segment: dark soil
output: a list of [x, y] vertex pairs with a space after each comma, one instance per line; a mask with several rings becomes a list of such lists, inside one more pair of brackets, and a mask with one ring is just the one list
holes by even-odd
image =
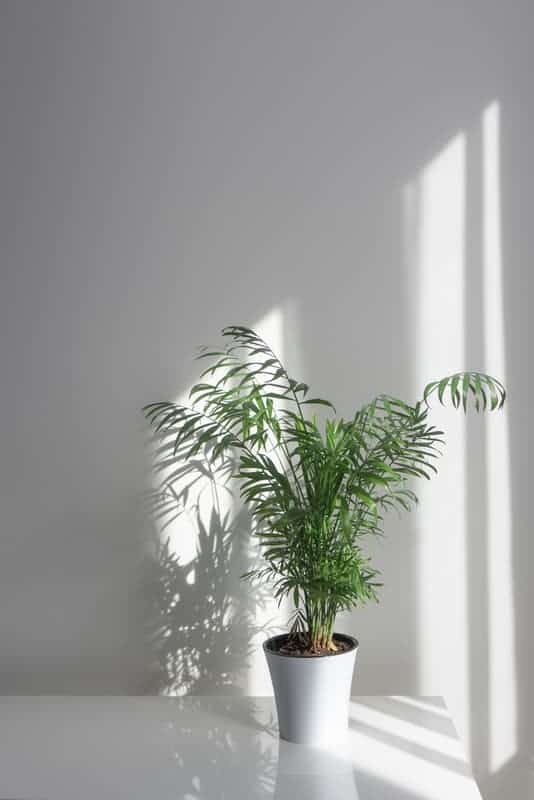
[[333, 640], [337, 649], [333, 651], [326, 648], [312, 648], [308, 637], [301, 633], [297, 633], [284, 636], [276, 637], [270, 643], [269, 649], [282, 655], [306, 658], [333, 656], [349, 651], [353, 648], [353, 644], [349, 640], [339, 637], [334, 633]]

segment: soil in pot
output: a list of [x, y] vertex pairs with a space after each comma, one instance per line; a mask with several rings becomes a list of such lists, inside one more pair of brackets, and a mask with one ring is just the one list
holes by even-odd
[[309, 637], [301, 633], [295, 633], [275, 637], [270, 641], [268, 647], [273, 652], [283, 655], [306, 658], [333, 656], [352, 650], [354, 646], [351, 642], [343, 637], [338, 637], [335, 633], [333, 639], [336, 650], [320, 647], [312, 647], [309, 640]]

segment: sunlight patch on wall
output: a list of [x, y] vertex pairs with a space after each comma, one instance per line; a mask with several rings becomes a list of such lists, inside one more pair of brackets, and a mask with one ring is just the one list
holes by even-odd
[[[291, 609], [289, 603], [285, 600], [278, 608], [278, 603], [266, 593], [264, 600], [257, 605], [255, 618], [258, 629], [258, 633], [253, 637], [247, 683], [247, 693], [251, 696], [272, 695], [272, 689], [266, 661], [261, 645], [268, 635], [272, 635], [285, 628]], [[252, 326], [257, 333], [264, 339], [280, 360], [284, 363], [287, 357], [289, 347], [287, 342], [291, 329], [291, 320], [294, 320], [294, 305], [288, 301], [283, 307], [279, 306], [272, 309]], [[253, 546], [253, 561], [261, 558], [258, 548]], [[253, 592], [250, 586], [246, 585], [243, 590]]]
[[[214, 511], [221, 520], [232, 513], [235, 504], [234, 491], [228, 482], [211, 470], [206, 462], [199, 456], [194, 459], [199, 467], [198, 471], [190, 473], [183, 469], [183, 477], [175, 477], [172, 486], [172, 491], [177, 494], [185, 492], [183, 499], [175, 511], [179, 512], [174, 520], [168, 524], [161, 538], [168, 538], [171, 551], [184, 563], [193, 562], [197, 556], [199, 523], [208, 530], [213, 523]], [[175, 400], [177, 404], [188, 406], [191, 402], [188, 390], [177, 396]], [[165, 474], [170, 477], [181, 466], [186, 467], [185, 463], [173, 463]], [[192, 572], [188, 577], [190, 584], [195, 580]]]
[[[249, 567], [242, 550], [243, 524], [237, 513], [234, 492], [225, 475], [206, 457], [204, 450], [187, 459], [188, 443], [174, 452], [176, 430], [171, 430], [154, 444], [153, 465], [153, 513], [159, 538], [155, 553], [151, 598], [152, 623], [149, 639], [152, 651], [152, 691], [167, 695], [202, 694], [226, 694], [240, 689], [246, 669], [249, 633], [253, 628], [247, 606], [241, 602], [239, 575]], [[191, 405], [188, 391], [174, 398], [178, 405]]]
[[[489, 744], [490, 769], [496, 772], [516, 751], [516, 732], [514, 608], [512, 590], [512, 558], [511, 549], [512, 521], [510, 483], [510, 461], [508, 413], [506, 403], [503, 411], [487, 417], [487, 480], [489, 609], [489, 667], [490, 729]], [[483, 229], [485, 370], [507, 385], [503, 299], [503, 275], [501, 231], [500, 163], [500, 111], [498, 102], [494, 102], [486, 108], [482, 116], [483, 180]]]
[[[470, 659], [487, 658], [483, 642], [478, 638], [477, 653], [470, 652], [469, 575], [467, 571], [466, 423], [462, 415], [436, 406], [431, 421], [446, 432], [446, 456], [439, 461], [439, 479], [420, 488], [421, 509], [417, 512], [418, 538], [419, 692], [444, 694], [463, 740], [471, 742], [470, 716], [488, 711], [489, 723], [487, 732], [489, 769], [494, 773], [513, 757], [517, 749], [517, 729], [514, 607], [513, 594], [511, 476], [507, 404], [503, 411], [490, 414], [483, 420], [486, 446], [484, 494], [487, 550], [479, 553], [486, 568], [479, 570], [480, 583], [470, 588], [477, 598], [487, 597], [488, 664], [487, 708], [469, 707], [477, 696], [470, 697], [470, 678], [478, 679]], [[477, 132], [459, 133], [403, 192], [406, 261], [418, 295], [414, 299], [416, 367], [414, 377], [417, 390], [431, 379], [467, 368], [484, 370], [507, 384], [501, 227], [500, 166], [500, 107], [493, 101], [475, 124]], [[481, 343], [480, 362], [466, 364], [468, 320]], [[466, 268], [470, 270], [470, 291], [479, 292], [481, 317], [467, 317]], [[465, 264], [467, 245], [472, 255], [480, 258], [480, 274], [477, 263]], [[475, 221], [466, 241], [465, 218]], [[474, 182], [468, 194], [467, 175]], [[476, 742], [478, 752], [483, 751], [483, 743]], [[477, 692], [479, 702], [485, 691]]]
[[[417, 553], [418, 589], [418, 643], [419, 691], [423, 694], [451, 694], [447, 697], [465, 740], [468, 736], [468, 648], [466, 570], [466, 427], [463, 415], [439, 408], [434, 401], [431, 422], [446, 432], [447, 448], [438, 465], [439, 477], [428, 484], [421, 480], [416, 487], [422, 504], [416, 513], [418, 545]], [[466, 138], [459, 133], [405, 190], [404, 203], [405, 222], [408, 230], [407, 257], [412, 265], [412, 280], [416, 288], [415, 309], [415, 382], [418, 393], [430, 381], [463, 368], [465, 357], [465, 273]]]
[[[153, 462], [153, 494], [154, 516], [159, 537], [155, 561], [159, 585], [154, 604], [158, 614], [154, 621], [153, 647], [155, 666], [155, 689], [162, 694], [231, 694], [270, 695], [272, 690], [262, 644], [266, 637], [285, 629], [291, 609], [287, 603], [277, 604], [272, 598], [272, 587], [258, 586], [242, 581], [240, 576], [253, 568], [261, 557], [256, 539], [252, 535], [252, 520], [239, 495], [239, 484], [230, 478], [235, 469], [235, 457], [215, 461], [210, 458], [210, 446], [196, 454], [188, 454], [190, 443], [181, 445], [175, 453], [176, 430], [171, 429], [154, 443]], [[289, 301], [273, 309], [253, 325], [281, 360], [288, 361], [290, 371], [298, 365], [298, 330], [294, 304]], [[174, 399], [178, 405], [191, 406], [188, 389]], [[197, 362], [198, 381], [208, 363]]]

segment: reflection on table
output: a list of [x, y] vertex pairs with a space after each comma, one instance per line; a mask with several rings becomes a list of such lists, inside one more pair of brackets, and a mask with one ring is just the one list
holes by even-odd
[[126, 797], [130, 800], [250, 800], [336, 800], [481, 800], [448, 713], [440, 698], [362, 697], [351, 700], [349, 730], [321, 750], [279, 741], [273, 699], [208, 697], [71, 698], [2, 698], [0, 702], [0, 797], [57, 800], [108, 800]]

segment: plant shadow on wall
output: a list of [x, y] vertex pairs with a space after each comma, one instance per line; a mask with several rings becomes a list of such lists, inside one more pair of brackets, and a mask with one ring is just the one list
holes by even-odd
[[[256, 613], [265, 605], [262, 591], [253, 597], [244, 592], [239, 576], [255, 565], [255, 558], [251, 546], [251, 517], [244, 508], [235, 509], [235, 500], [230, 485], [234, 465], [230, 457], [214, 466], [207, 446], [194, 457], [185, 461], [183, 448], [175, 448], [175, 438], [158, 431], [153, 441], [155, 488], [147, 493], [147, 506], [155, 528], [154, 540], [147, 571], [146, 599], [149, 605], [147, 639], [151, 661], [146, 692], [150, 694], [242, 694], [240, 680], [246, 672], [254, 637], [262, 631], [269, 635], [268, 625], [256, 624]], [[196, 548], [192, 557], [179, 555], [183, 536], [195, 536]]]

